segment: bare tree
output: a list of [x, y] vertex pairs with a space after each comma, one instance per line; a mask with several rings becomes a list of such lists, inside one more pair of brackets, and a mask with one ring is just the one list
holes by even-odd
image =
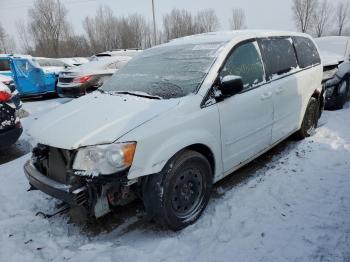
[[196, 33], [196, 26], [194, 22], [194, 20], [191, 13], [186, 10], [173, 9], [170, 13], [163, 16], [163, 28], [165, 39], [165, 41], [168, 41], [172, 39], [181, 37], [191, 35]]
[[138, 14], [132, 14], [127, 17], [120, 19], [118, 25], [119, 37], [121, 41], [121, 48], [142, 48], [150, 46], [150, 40], [151, 34], [150, 25], [142, 15]]
[[214, 31], [218, 29], [220, 25], [219, 20], [215, 13], [215, 10], [213, 9], [205, 9], [198, 12], [195, 18], [196, 30], [197, 33], [201, 33], [210, 32]]
[[34, 46], [31, 35], [30, 34], [28, 29], [27, 31], [27, 27], [24, 21], [22, 20], [18, 20], [16, 23], [17, 34], [19, 38], [20, 42], [20, 46], [23, 52], [27, 54], [34, 54], [34, 51], [33, 46]]
[[13, 53], [15, 49], [15, 43], [12, 37], [9, 36], [6, 32], [1, 23], [0, 24], [0, 53]]
[[29, 18], [29, 31], [33, 38], [35, 48], [39, 54], [45, 56], [58, 57], [60, 48], [60, 41], [65, 33], [67, 29], [67, 20], [66, 16], [67, 10], [59, 0], [35, 0], [34, 6], [28, 10]]
[[321, 37], [325, 32], [328, 28], [330, 23], [330, 18], [332, 17], [333, 13], [333, 7], [329, 0], [323, 0], [321, 4], [319, 5], [318, 6], [314, 14], [314, 28], [315, 34], [317, 37]]
[[318, 0], [293, 0], [292, 11], [293, 11], [293, 15], [297, 28], [302, 32], [307, 32], [311, 26], [314, 16], [315, 18], [315, 14], [318, 4]]
[[94, 18], [86, 17], [83, 22], [83, 26], [87, 36], [91, 51], [94, 53], [121, 48], [143, 48], [151, 46], [151, 33], [150, 25], [142, 15], [138, 14], [132, 14], [126, 17], [119, 18], [114, 16], [113, 12], [109, 6], [100, 6]]
[[117, 18], [113, 14], [113, 12], [111, 8], [107, 6], [100, 6], [97, 10], [95, 17], [92, 18], [87, 16], [83, 22], [83, 26], [86, 33], [89, 44], [91, 48], [94, 53], [100, 52], [117, 48], [120, 44], [117, 28], [118, 26], [118, 22]]
[[230, 25], [231, 29], [236, 30], [240, 30], [245, 28], [246, 26], [246, 19], [245, 12], [243, 9], [239, 8], [234, 8], [232, 11], [232, 16], [230, 20]]
[[73, 34], [71, 35], [61, 42], [60, 47], [60, 56], [63, 57], [79, 57], [90, 56], [93, 54], [90, 49], [86, 38], [82, 35], [77, 35]]
[[338, 34], [340, 37], [343, 33], [343, 31], [345, 26], [348, 22], [349, 21], [350, 3], [348, 2], [340, 2], [337, 7], [335, 17]]

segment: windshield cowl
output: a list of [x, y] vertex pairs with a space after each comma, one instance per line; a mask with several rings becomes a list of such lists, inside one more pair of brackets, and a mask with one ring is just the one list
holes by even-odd
[[152, 99], [156, 99], [161, 100], [162, 98], [163, 97], [148, 94], [148, 93], [137, 91], [129, 92], [131, 91], [103, 91], [102, 89], [102, 92], [112, 95], [128, 95], [140, 97]]

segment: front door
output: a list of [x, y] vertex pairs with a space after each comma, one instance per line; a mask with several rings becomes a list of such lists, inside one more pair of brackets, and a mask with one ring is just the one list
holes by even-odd
[[274, 115], [274, 122], [272, 130], [272, 143], [275, 143], [289, 135], [298, 128], [300, 111], [302, 107], [302, 103], [303, 91], [298, 89], [298, 86], [302, 86], [309, 72], [305, 71], [305, 76], [301, 77], [300, 71], [297, 60], [292, 38], [288, 37], [284, 38], [279, 37], [277, 38], [260, 39], [260, 44], [265, 63], [266, 63], [267, 76], [270, 81], [271, 88], [273, 89]]
[[241, 76], [244, 84], [244, 89], [241, 93], [226, 99], [218, 104], [221, 126], [222, 154], [223, 164], [225, 172], [229, 171], [243, 162], [262, 151], [270, 145], [271, 141], [271, 134], [273, 119], [273, 111], [272, 90], [269, 85], [265, 84], [264, 68], [258, 47], [256, 42], [248, 42], [235, 47], [232, 53], [229, 57], [225, 65], [220, 73], [220, 77], [227, 75]]
[[10, 58], [11, 63], [11, 67], [13, 72], [15, 83], [20, 95], [24, 95], [37, 94], [43, 93], [46, 91], [45, 82], [45, 75], [43, 71], [39, 68], [34, 66], [28, 59], [22, 58]]

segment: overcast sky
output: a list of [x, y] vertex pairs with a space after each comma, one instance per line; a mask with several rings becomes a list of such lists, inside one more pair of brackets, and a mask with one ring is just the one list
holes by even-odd
[[[296, 30], [292, 19], [291, 6], [292, 0], [155, 0], [157, 21], [160, 27], [162, 22], [162, 15], [168, 12], [173, 8], [186, 9], [193, 12], [206, 8], [214, 8], [221, 23], [221, 29], [228, 29], [228, 21], [230, 17], [232, 8], [242, 8], [246, 11], [247, 25], [249, 29]], [[151, 0], [61, 0], [68, 9], [68, 17], [77, 32], [83, 32], [81, 22], [86, 16], [93, 16], [98, 6], [102, 4], [110, 6], [116, 15], [120, 16], [135, 13], [143, 14], [146, 18], [151, 19], [152, 12], [151, 5]], [[35, 0], [0, 0], [0, 20], [8, 33], [15, 36], [16, 30], [15, 21], [22, 18], [25, 19], [27, 15], [27, 11]], [[335, 3], [341, 0], [334, 0]]]

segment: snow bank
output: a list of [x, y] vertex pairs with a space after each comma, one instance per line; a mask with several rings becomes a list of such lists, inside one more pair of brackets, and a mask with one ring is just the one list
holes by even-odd
[[[343, 110], [325, 113], [314, 136], [301, 142], [289, 141], [286, 147], [262, 168], [252, 171], [248, 168], [233, 175], [241, 175], [246, 172], [243, 181], [237, 185], [232, 184], [232, 177], [216, 186], [216, 192], [202, 218], [195, 224], [178, 233], [165, 231], [131, 214], [124, 222], [109, 225], [113, 230], [93, 236], [89, 235], [73, 224], [67, 224], [68, 220], [67, 216], [57, 216], [50, 219], [35, 216], [36, 212], [41, 211], [53, 213], [57, 201], [38, 191], [26, 192], [28, 186], [22, 170], [23, 163], [30, 157], [28, 155], [0, 167], [0, 261], [125, 261], [249, 261], [309, 262], [316, 261], [326, 261], [339, 262], [350, 261], [350, 131], [350, 102]], [[254, 167], [255, 163], [248, 165]], [[105, 219], [103, 223], [110, 221]]]

